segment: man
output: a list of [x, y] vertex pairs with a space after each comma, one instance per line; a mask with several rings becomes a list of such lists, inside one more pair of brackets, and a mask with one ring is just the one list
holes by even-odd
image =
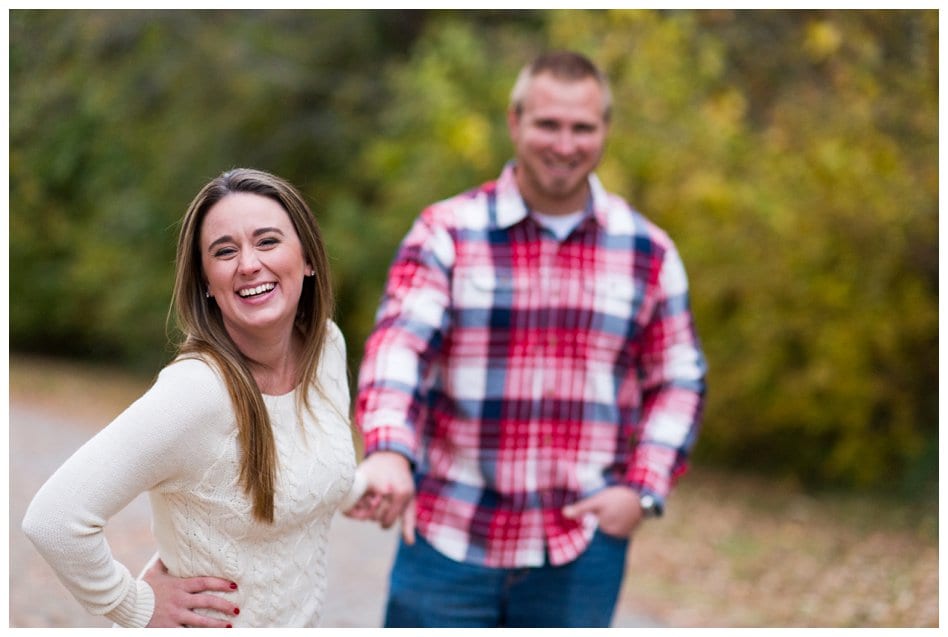
[[692, 323], [685, 271], [671, 239], [618, 197], [607, 192], [592, 172], [601, 160], [610, 118], [611, 98], [606, 78], [589, 60], [572, 52], [542, 55], [522, 71], [512, 92], [507, 121], [516, 156], [496, 181], [426, 208], [405, 238], [394, 262], [360, 372], [356, 419], [364, 435], [369, 493], [350, 516], [377, 519], [386, 529], [401, 517], [403, 536], [392, 571], [385, 626], [560, 626], [609, 626], [622, 580], [628, 539], [644, 517], [658, 515], [696, 437], [703, 397], [705, 364]]

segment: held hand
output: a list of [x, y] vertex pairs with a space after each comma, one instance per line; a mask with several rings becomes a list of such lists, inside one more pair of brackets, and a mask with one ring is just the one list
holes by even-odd
[[193, 611], [197, 609], [212, 609], [228, 615], [238, 615], [240, 610], [233, 603], [219, 596], [207, 594], [207, 591], [225, 591], [230, 592], [238, 588], [236, 584], [225, 579], [214, 577], [179, 578], [169, 574], [162, 561], [158, 559], [144, 574], [143, 579], [153, 589], [155, 597], [155, 608], [147, 627], [192, 627], [225, 628], [232, 627], [229, 621], [203, 616]]
[[599, 528], [602, 532], [615, 537], [629, 537], [638, 525], [643, 516], [638, 493], [629, 487], [621, 486], [612, 486], [604, 489], [588, 497], [563, 508], [563, 515], [570, 519], [577, 519], [587, 514], [593, 514], [598, 518]]
[[415, 515], [414, 500], [414, 484], [408, 460], [401, 454], [395, 452], [381, 451], [368, 456], [359, 466], [359, 470], [366, 478], [367, 490], [356, 504], [344, 514], [355, 519], [372, 519], [378, 521], [383, 528], [390, 528], [401, 516], [402, 520], [402, 535], [407, 544], [414, 544]]

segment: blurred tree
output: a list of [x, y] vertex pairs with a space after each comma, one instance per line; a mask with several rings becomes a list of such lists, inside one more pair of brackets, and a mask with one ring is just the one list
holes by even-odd
[[[676, 236], [691, 275], [696, 313], [712, 366], [706, 430], [698, 454], [736, 466], [766, 469], [809, 483], [884, 484], [900, 474], [915, 489], [924, 474], [932, 487], [937, 470], [937, 85], [936, 81], [937, 17], [933, 12], [752, 12], [593, 13], [587, 22], [571, 19], [562, 27], [601, 43], [597, 57], [612, 65], [621, 108], [603, 176]], [[616, 20], [627, 26], [614, 38]]]
[[325, 202], [341, 187], [364, 132], [372, 129], [377, 105], [385, 102], [378, 61], [404, 55], [425, 16], [401, 11], [228, 12], [178, 11], [13, 11], [11, 25], [11, 330], [15, 346], [70, 355], [116, 357], [150, 367], [168, 358], [170, 350], [162, 347], [173, 262], [176, 223], [201, 185], [221, 171], [240, 165], [262, 168], [288, 178], [309, 195], [319, 217], [325, 215]]
[[523, 11], [11, 12], [11, 339], [12, 347], [78, 355], [116, 356], [151, 367], [167, 358], [163, 328], [169, 293], [176, 222], [200, 184], [227, 167], [250, 164], [288, 177], [309, 195], [327, 237], [353, 369], [359, 360], [394, 248], [423, 206], [496, 176], [511, 153], [503, 114], [513, 79], [522, 64], [547, 47], [580, 49], [602, 64], [614, 82], [615, 119], [600, 177], [676, 238], [692, 280], [694, 310], [711, 365], [709, 400], [697, 454], [702, 461], [762, 470], [812, 484], [932, 486], [937, 475], [937, 283], [938, 13], [932, 11], [563, 11]]
[[[937, 273], [937, 95], [934, 70], [938, 17], [932, 12], [545, 11], [546, 27], [532, 34], [482, 29], [453, 14], [431, 22], [402, 71], [393, 74], [394, 105], [383, 124], [388, 133], [365, 148], [366, 173], [382, 180], [371, 206], [381, 213], [386, 258], [422, 206], [494, 176], [509, 153], [502, 113], [517, 68], [540, 48], [560, 46], [582, 50], [604, 65], [613, 80], [617, 110], [608, 154], [599, 172], [608, 186], [624, 194], [677, 239], [692, 278], [696, 313], [712, 366], [706, 428], [697, 452], [705, 460], [774, 472], [808, 484], [881, 485], [902, 475], [902, 484], [916, 487], [937, 475]], [[361, 297], [372, 308], [377, 293]]]

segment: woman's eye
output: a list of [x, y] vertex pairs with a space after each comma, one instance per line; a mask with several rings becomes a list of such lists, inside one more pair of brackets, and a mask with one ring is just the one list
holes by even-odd
[[259, 244], [262, 247], [272, 247], [278, 244], [279, 240], [274, 237], [269, 237], [261, 240]]
[[229, 248], [221, 248], [213, 253], [215, 257], [222, 258], [230, 256], [236, 253], [236, 249], [227, 247]]

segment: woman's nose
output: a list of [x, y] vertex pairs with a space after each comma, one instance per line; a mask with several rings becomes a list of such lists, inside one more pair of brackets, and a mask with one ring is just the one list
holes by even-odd
[[238, 265], [240, 272], [244, 273], [253, 272], [260, 268], [260, 263], [256, 253], [254, 250], [246, 250], [241, 252], [239, 259], [239, 265]]

